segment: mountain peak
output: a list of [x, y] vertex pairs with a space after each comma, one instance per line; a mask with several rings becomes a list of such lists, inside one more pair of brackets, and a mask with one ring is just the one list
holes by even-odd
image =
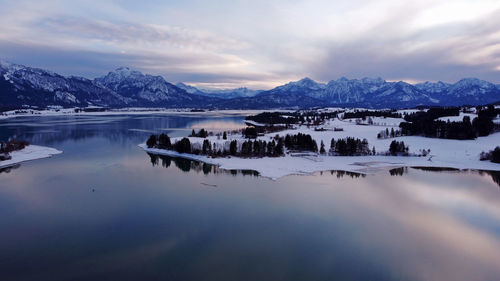
[[475, 78], [464, 78], [460, 80], [453, 86], [457, 87], [461, 87], [478, 86], [482, 88], [490, 88], [495, 87], [495, 85], [489, 82]]
[[113, 75], [114, 74], [124, 78], [132, 76], [143, 76], [143, 75], [140, 71], [134, 70], [128, 67], [127, 67], [122, 66], [117, 68], [114, 70], [115, 71], [108, 73]]
[[324, 85], [315, 81], [308, 77], [305, 77], [300, 80], [296, 82], [293, 82], [289, 83], [289, 84], [302, 87], [305, 87], [313, 89], [323, 88]]

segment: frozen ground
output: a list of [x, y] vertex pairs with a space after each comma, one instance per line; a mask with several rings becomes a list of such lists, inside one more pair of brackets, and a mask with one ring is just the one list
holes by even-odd
[[[405, 166], [445, 167], [463, 169], [500, 170], [500, 164], [479, 160], [479, 154], [483, 151], [490, 151], [500, 144], [500, 132], [486, 137], [481, 137], [474, 140], [453, 140], [429, 138], [414, 136], [409, 136], [385, 139], [377, 139], [377, 134], [385, 128], [381, 126], [355, 125], [355, 122], [341, 121], [336, 119], [319, 126], [332, 130], [319, 132], [314, 131], [314, 127], [303, 126], [293, 129], [277, 133], [281, 136], [288, 134], [296, 134], [300, 132], [309, 134], [317, 141], [318, 147], [323, 140], [326, 150], [329, 149], [331, 138], [337, 139], [349, 136], [368, 140], [370, 148], [375, 147], [377, 152], [386, 152], [392, 140], [404, 141], [409, 147], [410, 153], [419, 154], [421, 150], [432, 150], [427, 157], [379, 156], [356, 156], [352, 157], [330, 156], [320, 156], [295, 157], [288, 154], [284, 157], [272, 158], [268, 157], [262, 158], [241, 158], [237, 157], [219, 158], [211, 158], [204, 156], [185, 154], [180, 154], [176, 152], [158, 149], [149, 149], [143, 144], [139, 145], [146, 151], [152, 153], [186, 158], [220, 166], [225, 169], [244, 169], [255, 170], [263, 176], [275, 179], [292, 174], [308, 174], [320, 171], [335, 170], [341, 170], [362, 173], [374, 173], [378, 171]], [[229, 147], [229, 142], [234, 139], [244, 141], [241, 135], [229, 135], [227, 141], [215, 136], [207, 137], [211, 142], [221, 146]], [[276, 133], [259, 137], [259, 139], [269, 141]], [[191, 143], [201, 143], [204, 139], [198, 138], [190, 138]], [[344, 131], [333, 131], [333, 127], [342, 127]], [[172, 143], [179, 139], [173, 138]]]
[[15, 151], [10, 153], [12, 159], [3, 161], [0, 161], [0, 168], [9, 167], [22, 162], [33, 160], [50, 157], [54, 155], [62, 153], [63, 152], [53, 148], [34, 145], [28, 145], [23, 149], [19, 151]]

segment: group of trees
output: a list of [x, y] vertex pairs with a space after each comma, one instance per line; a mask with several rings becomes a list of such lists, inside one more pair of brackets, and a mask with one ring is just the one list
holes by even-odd
[[402, 118], [402, 114], [394, 111], [388, 110], [382, 110], [372, 111], [366, 110], [360, 111], [356, 110], [356, 111], [344, 113], [343, 118], [346, 119], [359, 119], [366, 120], [367, 117], [379, 117], [398, 118]]
[[392, 127], [390, 131], [387, 127], [386, 129], [382, 131], [377, 134], [377, 138], [380, 139], [393, 138], [401, 136], [402, 134], [401, 130], [395, 130]]
[[11, 159], [11, 156], [8, 154], [11, 152], [21, 150], [30, 144], [26, 141], [14, 140], [9, 140], [11, 141], [4, 142], [0, 142], [0, 161], [2, 161]]
[[253, 138], [253, 139], [257, 138], [258, 134], [257, 129], [254, 127], [246, 127], [244, 130], [243, 135], [244, 133], [245, 138]]
[[279, 138], [277, 142], [273, 140], [269, 142], [256, 140], [252, 141], [250, 140], [246, 141], [241, 144], [241, 149], [238, 156], [249, 157], [262, 157], [266, 156], [271, 157], [278, 157], [284, 155], [284, 142], [282, 138]]
[[480, 159], [481, 161], [488, 160], [495, 163], [500, 163], [500, 146], [497, 146], [495, 149], [487, 153], [483, 152], [480, 155]]
[[254, 157], [278, 157], [284, 155], [284, 146], [283, 139], [279, 137], [278, 141], [273, 140], [268, 142], [261, 140], [248, 140], [241, 142], [235, 140], [229, 141], [229, 151], [226, 145], [218, 146], [214, 142], [213, 147], [209, 140], [204, 141], [200, 154], [214, 157], [219, 156], [225, 156]]
[[263, 124], [285, 124], [289, 125], [294, 124], [319, 124], [327, 119], [335, 118], [340, 111], [330, 112], [320, 112], [312, 110], [312, 111], [281, 112], [265, 112], [252, 116], [246, 117], [246, 120], [249, 120]]
[[407, 156], [409, 151], [409, 147], [404, 145], [406, 144], [402, 141], [401, 142], [395, 140], [391, 142], [389, 149], [389, 153], [394, 156], [399, 155]]
[[174, 150], [179, 153], [189, 153], [199, 155], [205, 155], [213, 157], [222, 156], [230, 156], [228, 155], [246, 157], [262, 157], [266, 156], [271, 157], [276, 157], [284, 155], [284, 141], [282, 137], [268, 142], [261, 140], [248, 140], [241, 142], [235, 140], [229, 141], [223, 144], [212, 143], [208, 139], [204, 139], [200, 147], [200, 144], [190, 142], [189, 138], [184, 138], [172, 144], [170, 139], [167, 134], [162, 134], [159, 136], [151, 135], [146, 142], [148, 148], [157, 148], [161, 149]]
[[15, 140], [16, 139], [5, 142], [0, 142], [0, 153], [9, 153], [13, 151], [16, 151], [24, 149], [25, 147], [29, 145], [30, 144], [26, 141], [25, 141]]
[[298, 123], [299, 119], [295, 114], [286, 113], [286, 116], [284, 113], [280, 112], [264, 112], [256, 115], [250, 116], [248, 116], [244, 119], [264, 124], [294, 124]]
[[205, 138], [209, 135], [208, 131], [206, 131], [204, 128], [200, 129], [198, 133], [197, 134], [193, 128], [191, 135], [190, 136], [190, 137], [194, 137]]
[[349, 156], [357, 156], [375, 154], [375, 150], [370, 150], [368, 142], [365, 138], [362, 140], [358, 138], [348, 137], [347, 138], [335, 140], [336, 139], [332, 138], [330, 146], [330, 155]]
[[316, 152], [318, 151], [318, 147], [316, 141], [312, 139], [312, 138], [309, 134], [305, 134], [299, 133], [295, 135], [291, 135], [287, 134], [285, 138], [284, 143], [285, 147], [290, 150], [309, 151]]
[[486, 108], [478, 108], [478, 116], [471, 121], [469, 116], [464, 116], [462, 122], [453, 122], [437, 120], [437, 118], [447, 116], [458, 116], [460, 111], [459, 107], [447, 108], [432, 108], [425, 112], [418, 112], [405, 116], [406, 121], [400, 124], [402, 135], [422, 135], [428, 137], [451, 139], [474, 139], [478, 136], [486, 136], [490, 134], [494, 131], [495, 127], [493, 120], [500, 112], [491, 105]]

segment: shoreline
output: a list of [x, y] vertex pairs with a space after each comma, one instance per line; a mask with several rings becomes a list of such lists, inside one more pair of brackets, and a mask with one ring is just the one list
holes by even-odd
[[52, 157], [54, 155], [63, 153], [63, 151], [58, 150], [54, 148], [35, 145], [28, 145], [23, 149], [18, 151], [14, 151], [9, 154], [13, 158], [9, 160], [0, 161], [0, 169], [5, 168], [11, 167], [20, 163], [34, 160]]
[[450, 161], [436, 160], [428, 161], [429, 157], [407, 156], [326, 156], [320, 155], [315, 157], [316, 159], [312, 160], [308, 157], [295, 157], [288, 155], [281, 157], [248, 158], [232, 157], [228, 157], [212, 158], [202, 155], [187, 154], [169, 150], [149, 148], [144, 144], [137, 145], [148, 153], [173, 157], [178, 157], [201, 162], [217, 166], [222, 169], [229, 170], [252, 170], [258, 172], [260, 176], [274, 180], [291, 175], [311, 175], [318, 172], [337, 170], [362, 174], [374, 174], [392, 169], [406, 167], [414, 167], [449, 168], [461, 170], [469, 170], [500, 171], [500, 165], [485, 161], [462, 163]]
[[[158, 114], [193, 115], [198, 115], [202, 114], [207, 115], [252, 115], [264, 112], [265, 111], [280, 111], [287, 112], [291, 110], [278, 109], [256, 110], [232, 110], [234, 109], [220, 110], [193, 111], [189, 108], [179, 109], [173, 109], [163, 108], [159, 109], [149, 108], [128, 108], [103, 111], [79, 112], [75, 112], [75, 108], [42, 110], [30, 109], [20, 109], [8, 111], [0, 115], [0, 120], [2, 120], [19, 117], [39, 117], [62, 116], [101, 116], [124, 115], [142, 115], [149, 114], [154, 115]], [[28, 113], [15, 113], [15, 111], [28, 111]]]

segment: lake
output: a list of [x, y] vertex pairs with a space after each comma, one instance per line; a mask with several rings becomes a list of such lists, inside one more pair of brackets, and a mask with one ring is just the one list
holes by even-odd
[[242, 115], [158, 114], [157, 115], [103, 116], [27, 117], [0, 121], [0, 140], [15, 137], [40, 145], [53, 147], [65, 152], [50, 158], [29, 162], [0, 171], [0, 280], [498, 280], [500, 273], [500, 174], [490, 172], [403, 168], [367, 176], [339, 171], [325, 172], [307, 176], [288, 176], [275, 181], [261, 177], [251, 171], [225, 171], [216, 167], [187, 160], [149, 155], [137, 146], [151, 134], [164, 132], [172, 136], [187, 136], [192, 129], [231, 130], [244, 126]]

